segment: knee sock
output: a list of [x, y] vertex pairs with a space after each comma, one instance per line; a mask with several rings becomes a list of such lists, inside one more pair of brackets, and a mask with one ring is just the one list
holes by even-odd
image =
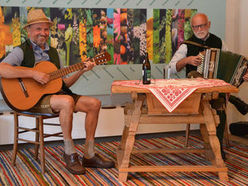
[[70, 155], [74, 153], [76, 153], [75, 146], [74, 148], [74, 143], [72, 139], [65, 139], [64, 142], [64, 148], [65, 154]]
[[88, 159], [92, 158], [92, 156], [93, 158], [95, 154], [94, 145], [94, 141], [90, 141], [86, 142], [85, 146], [85, 150], [84, 157]]

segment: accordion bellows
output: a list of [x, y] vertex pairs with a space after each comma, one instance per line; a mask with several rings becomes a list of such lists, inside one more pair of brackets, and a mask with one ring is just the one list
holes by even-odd
[[203, 53], [199, 54], [202, 58], [202, 63], [201, 65], [197, 67], [197, 71], [205, 78], [216, 78], [221, 79], [237, 87], [239, 87], [242, 82], [243, 82], [243, 78], [242, 78], [246, 71], [248, 66], [248, 62], [246, 58], [244, 56], [228, 51], [223, 51], [219, 49], [213, 48], [209, 49], [206, 49]]

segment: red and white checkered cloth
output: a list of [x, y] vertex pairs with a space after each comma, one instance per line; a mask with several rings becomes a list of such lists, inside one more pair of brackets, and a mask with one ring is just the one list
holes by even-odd
[[158, 79], [152, 80], [151, 84], [147, 85], [141, 84], [143, 83], [138, 80], [116, 81], [111, 85], [123, 86], [139, 88], [145, 88], [150, 90], [153, 94], [169, 112], [171, 112], [190, 95], [197, 89], [200, 88], [208, 87], [221, 86], [229, 85], [229, 84], [222, 80], [214, 79], [208, 79], [198, 78], [196, 79]]

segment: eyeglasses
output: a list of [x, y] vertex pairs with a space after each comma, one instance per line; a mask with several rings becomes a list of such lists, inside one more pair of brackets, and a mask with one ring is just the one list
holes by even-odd
[[207, 23], [199, 25], [192, 25], [192, 28], [195, 30], [199, 29], [200, 27], [200, 29], [204, 28], [209, 24]]

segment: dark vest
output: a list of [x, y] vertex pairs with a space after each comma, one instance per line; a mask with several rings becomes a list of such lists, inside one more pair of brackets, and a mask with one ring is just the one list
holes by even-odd
[[[222, 40], [218, 37], [210, 33], [209, 38], [205, 41], [199, 39], [193, 35], [192, 37], [187, 40], [192, 41], [211, 48], [217, 48], [221, 49], [222, 47]], [[206, 48], [204, 48], [190, 44], [187, 44], [186, 42], [187, 48], [187, 57], [190, 56], [195, 56], [199, 54], [199, 52], [201, 52]], [[197, 68], [196, 66], [188, 65], [187, 63], [186, 68], [186, 77], [188, 73], [193, 70], [197, 70]]]
[[[21, 64], [21, 66], [30, 67], [32, 68], [34, 66], [35, 62], [35, 58], [31, 42], [29, 41], [31, 40], [27, 40], [19, 46], [23, 51], [24, 53], [24, 58]], [[48, 52], [49, 58], [50, 58], [50, 62], [54, 63], [59, 70], [60, 66], [60, 63], [58, 54], [56, 49], [52, 47], [51, 46]]]
[[[32, 45], [29, 39], [27, 40], [19, 46], [23, 51], [24, 55], [24, 58], [21, 64], [21, 66], [29, 67], [32, 68], [34, 66], [35, 62], [35, 58], [33, 50]], [[60, 62], [57, 50], [55, 48], [51, 47], [50, 48], [48, 52], [49, 57], [51, 62], [56, 65], [57, 68], [60, 69]], [[62, 90], [67, 94], [73, 94], [71, 90], [65, 85], [64, 81], [63, 80]]]

